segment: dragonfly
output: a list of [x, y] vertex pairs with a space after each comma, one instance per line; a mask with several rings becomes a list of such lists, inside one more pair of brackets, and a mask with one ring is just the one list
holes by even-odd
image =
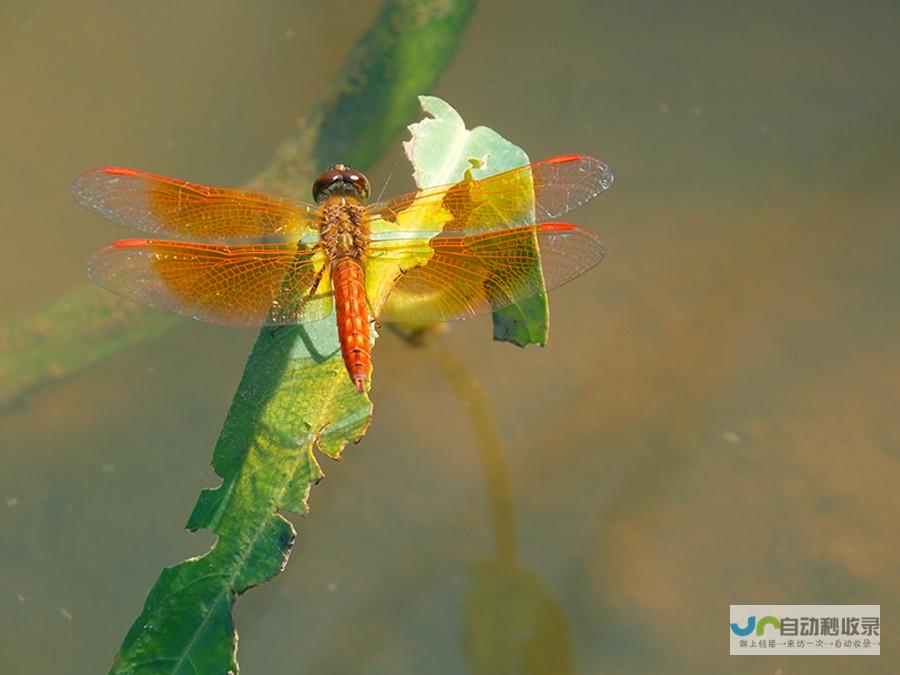
[[371, 184], [362, 172], [338, 163], [317, 177], [311, 189], [315, 203], [259, 191], [208, 186], [128, 168], [104, 167], [82, 174], [71, 187], [77, 202], [112, 221], [144, 232], [150, 237], [118, 240], [95, 253], [89, 262], [88, 275], [103, 287], [136, 302], [220, 325], [275, 326], [307, 323], [335, 314], [342, 358], [352, 384], [361, 394], [367, 390], [371, 371], [370, 324], [376, 320], [420, 325], [477, 316], [538, 296], [577, 277], [600, 262], [605, 252], [596, 234], [578, 226], [553, 220], [611, 187], [613, 171], [603, 161], [587, 155], [563, 155], [474, 180], [470, 172], [458, 183], [422, 189], [367, 205]]

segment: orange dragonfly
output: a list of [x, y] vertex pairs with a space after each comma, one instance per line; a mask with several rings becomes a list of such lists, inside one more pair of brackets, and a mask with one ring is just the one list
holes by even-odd
[[78, 202], [110, 220], [161, 237], [119, 240], [95, 253], [89, 265], [89, 275], [102, 286], [131, 300], [213, 323], [239, 325], [279, 325], [303, 323], [327, 317], [335, 308], [342, 355], [348, 373], [358, 392], [365, 392], [371, 369], [369, 317], [390, 322], [428, 323], [471, 317], [517, 303], [568, 282], [600, 262], [604, 249], [595, 234], [572, 224], [548, 221], [586, 202], [612, 185], [613, 175], [606, 163], [589, 156], [567, 154], [476, 180], [469, 177], [453, 185], [427, 188], [366, 206], [370, 185], [364, 174], [339, 163], [321, 175], [313, 186], [314, 203], [248, 190], [211, 187], [126, 168], [104, 167], [81, 175], [71, 188]]

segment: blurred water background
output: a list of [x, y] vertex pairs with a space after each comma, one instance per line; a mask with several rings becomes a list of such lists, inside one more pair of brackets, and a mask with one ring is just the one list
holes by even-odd
[[[481, 3], [456, 58], [435, 90], [473, 123], [491, 126], [538, 158], [572, 152], [596, 154], [615, 168], [615, 187], [568, 218], [601, 234], [609, 251], [603, 265], [552, 295], [551, 343], [523, 350], [490, 341], [490, 320], [457, 323], [429, 349], [413, 349], [388, 332], [375, 345], [374, 425], [314, 489], [285, 573], [240, 598], [235, 612], [245, 673], [503, 673], [521, 649], [509, 635], [535, 634], [527, 661], [542, 673], [897, 673], [900, 548], [897, 531], [900, 240], [898, 234], [900, 11], [896, 2], [547, 2]], [[11, 1], [0, 6], [0, 211], [1, 321], [12, 321], [82, 283], [89, 253], [125, 232], [74, 205], [67, 188], [78, 173], [103, 163], [130, 166], [211, 184], [239, 185], [266, 165], [275, 146], [309, 110], [381, 3], [283, 2], [114, 3], [88, 0], [78, 3]], [[213, 538], [181, 530], [201, 487], [218, 483], [207, 463], [255, 333], [187, 322], [182, 328], [30, 395], [0, 415], [0, 647], [5, 673], [103, 673], [161, 568], [206, 550]], [[729, 657], [726, 636], [729, 603], [881, 603], [887, 635], [879, 658]], [[369, 176], [377, 191], [393, 173], [389, 194], [411, 186], [398, 140]]]

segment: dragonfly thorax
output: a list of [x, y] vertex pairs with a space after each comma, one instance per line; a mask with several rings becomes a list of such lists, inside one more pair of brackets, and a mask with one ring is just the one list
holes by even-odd
[[358, 200], [346, 197], [332, 197], [325, 202], [322, 208], [322, 219], [320, 231], [323, 249], [332, 263], [347, 258], [361, 259], [368, 243], [368, 227], [365, 208]]

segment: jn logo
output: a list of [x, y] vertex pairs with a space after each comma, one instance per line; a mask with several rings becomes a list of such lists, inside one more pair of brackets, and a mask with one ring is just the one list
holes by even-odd
[[770, 625], [780, 632], [781, 623], [778, 618], [771, 616], [763, 616], [758, 623], [755, 614], [748, 617], [746, 627], [742, 627], [735, 623], [730, 624], [731, 631], [738, 636], [745, 637], [749, 635], [755, 631], [757, 636], [763, 636], [766, 626]]

